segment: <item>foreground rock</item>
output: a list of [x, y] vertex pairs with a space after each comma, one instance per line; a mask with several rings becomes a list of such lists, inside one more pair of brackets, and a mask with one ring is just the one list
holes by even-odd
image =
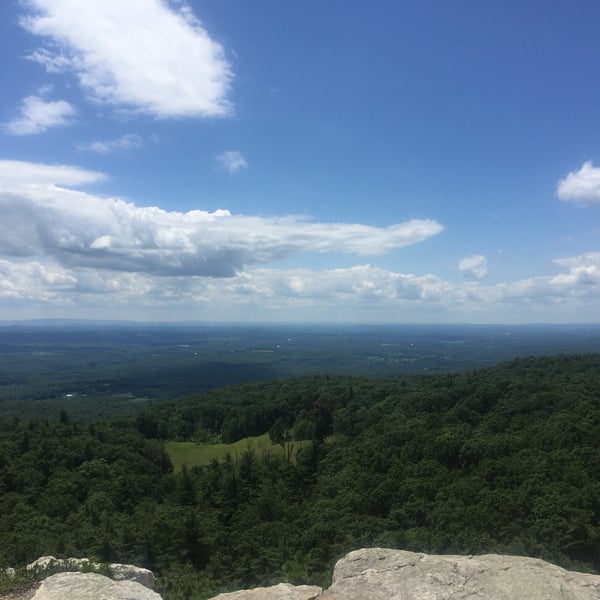
[[377, 548], [354, 551], [336, 563], [331, 587], [321, 593], [309, 591], [302, 595], [304, 586], [270, 587], [219, 595], [212, 600], [342, 600], [500, 600], [600, 600], [600, 576], [568, 571], [541, 560], [521, 557], [493, 555], [474, 556], [442, 556]]
[[472, 557], [462, 556], [440, 556], [385, 549], [368, 549], [352, 552], [336, 563], [331, 587], [320, 596], [319, 600], [443, 600], [466, 598], [492, 600], [598, 600], [600, 596], [600, 576], [571, 572], [541, 560], [521, 557], [490, 555]]
[[139, 583], [132, 581], [116, 581], [96, 573], [66, 572], [53, 575], [43, 580], [31, 600], [161, 600], [161, 596]]
[[[222, 594], [211, 600], [466, 600], [600, 600], [600, 576], [568, 571], [541, 560], [521, 557], [492, 555], [476, 556], [441, 556], [375, 548], [355, 551], [342, 558], [336, 565], [331, 586], [325, 592], [316, 586], [295, 586], [286, 584]], [[67, 572], [53, 575], [43, 580], [33, 596], [31, 591], [15, 600], [161, 600], [160, 596], [137, 581], [117, 581], [93, 572], [81, 573]], [[144, 578], [146, 570], [121, 565], [110, 565], [116, 577]], [[53, 557], [43, 557], [29, 567], [40, 569], [59, 566], [52, 563]], [[69, 563], [68, 567], [80, 566], [89, 570], [93, 566], [87, 563], [79, 565]]]
[[43, 556], [26, 566], [28, 570], [44, 570], [51, 569], [57, 571], [97, 571], [107, 566], [111, 574], [111, 578], [118, 581], [128, 580], [137, 582], [150, 589], [154, 589], [154, 575], [150, 570], [132, 565], [115, 563], [104, 565], [92, 562], [86, 558], [77, 559], [77, 558], [58, 559], [53, 556]]
[[[34, 577], [40, 577], [49, 573], [55, 573], [43, 579], [40, 584], [32, 584], [30, 588], [0, 594], [0, 600], [161, 600], [161, 596], [152, 590], [154, 583], [154, 577], [151, 571], [131, 565], [113, 563], [108, 565], [93, 562], [86, 558], [80, 559], [73, 558], [59, 559], [52, 556], [43, 556], [26, 566], [27, 570], [34, 572]], [[111, 576], [110, 578], [95, 571], [106, 570]], [[15, 569], [7, 569], [7, 574], [15, 576]]]
[[217, 596], [212, 600], [311, 600], [319, 596], [323, 589], [317, 586], [310, 586], [306, 585], [296, 586], [282, 583], [275, 586], [264, 588], [257, 588], [250, 590], [245, 590], [228, 593], [224, 593]]

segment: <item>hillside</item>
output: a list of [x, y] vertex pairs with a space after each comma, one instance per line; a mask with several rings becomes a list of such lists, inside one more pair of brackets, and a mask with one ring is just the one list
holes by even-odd
[[[82, 425], [61, 413], [56, 420], [12, 421], [3, 425], [0, 440], [1, 489], [0, 524], [0, 560], [3, 565], [23, 564], [42, 554], [96, 557], [100, 560], [135, 563], [157, 572], [161, 593], [168, 599], [205, 598], [218, 592], [283, 581], [328, 585], [333, 562], [348, 551], [369, 545], [440, 554], [500, 553], [539, 557], [576, 570], [598, 571], [600, 551], [600, 355], [565, 355], [514, 360], [491, 368], [457, 374], [380, 379], [323, 376], [234, 386], [142, 411], [135, 419]], [[262, 454], [249, 450], [202, 467], [185, 468], [174, 474], [163, 441], [234, 441], [268, 432], [289, 454]], [[312, 439], [299, 451], [293, 439]]]

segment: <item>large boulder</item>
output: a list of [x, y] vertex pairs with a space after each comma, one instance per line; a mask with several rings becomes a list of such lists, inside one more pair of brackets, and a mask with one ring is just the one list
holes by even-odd
[[137, 582], [131, 581], [115, 581], [97, 573], [66, 572], [53, 575], [43, 580], [31, 600], [98, 600], [102, 599], [111, 600], [161, 600], [161, 596]]
[[317, 587], [282, 585], [217, 595], [212, 600], [459, 600], [466, 599], [478, 600], [600, 600], [600, 576], [569, 571], [538, 559], [510, 556], [490, 555], [474, 556], [432, 555], [398, 550], [374, 548], [354, 551], [339, 560], [335, 567], [331, 586], [320, 594]]
[[150, 589], [154, 588], [155, 581], [153, 572], [147, 569], [127, 564], [111, 563], [108, 566], [112, 579], [119, 581], [127, 580], [136, 582]]
[[104, 566], [108, 568], [112, 579], [119, 581], [129, 580], [137, 582], [150, 589], [154, 589], [154, 576], [151, 570], [127, 564], [112, 563], [107, 565], [93, 562], [86, 558], [77, 559], [73, 558], [59, 559], [53, 556], [42, 556], [26, 566], [28, 570], [44, 571], [48, 570], [57, 571], [100, 571]]
[[[339, 560], [335, 567], [331, 586], [323, 592], [316, 586], [295, 586], [283, 583], [275, 586], [222, 594], [211, 600], [456, 600], [468, 598], [486, 600], [600, 600], [600, 576], [569, 571], [538, 559], [510, 556], [491, 555], [475, 556], [431, 555], [397, 550], [374, 548], [354, 551]], [[68, 572], [50, 576], [41, 583], [32, 600], [160, 600], [160, 596], [136, 581], [115, 581], [96, 573], [78, 573]], [[112, 571], [119, 576], [136, 576], [135, 572], [119, 565], [111, 565]], [[52, 557], [42, 557], [33, 568], [43, 569], [52, 566]]]
[[281, 583], [270, 587], [261, 587], [248, 590], [243, 590], [230, 593], [222, 593], [211, 600], [312, 600], [318, 597], [322, 591], [321, 587], [304, 585], [296, 586], [285, 583]]
[[331, 587], [320, 596], [319, 600], [443, 600], [463, 598], [494, 600], [600, 600], [600, 576], [571, 572], [541, 560], [521, 557], [493, 555], [473, 556], [430, 555], [404, 551], [373, 548], [353, 551], [336, 563]]

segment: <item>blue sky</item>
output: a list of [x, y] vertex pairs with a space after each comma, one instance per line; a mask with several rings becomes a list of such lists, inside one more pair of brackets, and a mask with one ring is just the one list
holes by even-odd
[[303, 2], [227, 0], [105, 0], [96, 3], [77, 0], [6, 0], [0, 10], [0, 319], [67, 317], [154, 320], [413, 322], [598, 322], [600, 318], [600, 50], [600, 4], [596, 0], [528, 2], [307, 0]]

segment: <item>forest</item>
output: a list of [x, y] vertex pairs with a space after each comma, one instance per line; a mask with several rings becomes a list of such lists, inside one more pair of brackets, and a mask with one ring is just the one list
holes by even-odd
[[[44, 554], [133, 563], [156, 571], [160, 591], [168, 600], [200, 600], [220, 592], [283, 581], [328, 585], [333, 563], [349, 550], [372, 545], [435, 553], [503, 553], [539, 557], [568, 568], [598, 573], [600, 566], [600, 354], [565, 354], [545, 357], [518, 358], [487, 368], [450, 373], [383, 378], [323, 375], [238, 384], [144, 407], [135, 413], [101, 421], [79, 420], [63, 409], [52, 417], [8, 418], [0, 426], [0, 567], [22, 565]], [[166, 442], [232, 442], [267, 433], [280, 455], [248, 449], [202, 466], [193, 464], [174, 470], [165, 446]]]
[[237, 325], [189, 323], [159, 324], [80, 321], [7, 322], [0, 321], [0, 413], [7, 417], [53, 417], [65, 408], [72, 417], [91, 420], [135, 413], [144, 405], [175, 399], [237, 383], [269, 381], [322, 374], [385, 377], [413, 374], [451, 373], [489, 366], [520, 356], [583, 352], [600, 353], [600, 325], [337, 325], [275, 324]]

